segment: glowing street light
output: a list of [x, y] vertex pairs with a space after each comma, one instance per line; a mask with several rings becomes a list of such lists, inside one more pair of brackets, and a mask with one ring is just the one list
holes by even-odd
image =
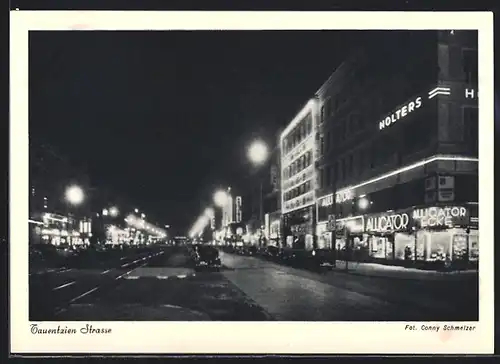
[[118, 208], [113, 206], [113, 207], [110, 208], [109, 213], [112, 217], [114, 217], [118, 216], [119, 212]]
[[248, 150], [248, 157], [250, 161], [256, 165], [260, 165], [264, 163], [267, 159], [268, 155], [268, 150], [267, 145], [263, 142], [259, 140], [257, 140], [251, 144]]
[[367, 208], [368, 207], [370, 203], [368, 199], [364, 197], [362, 197], [358, 202], [358, 207], [363, 210]]
[[109, 212], [107, 209], [103, 209], [102, 211], [102, 215], [104, 216], [108, 216]]
[[209, 207], [205, 209], [204, 213], [206, 217], [210, 218], [214, 217], [215, 211], [214, 213], [214, 209]]
[[70, 186], [66, 189], [65, 198], [70, 204], [74, 205], [78, 205], [82, 203], [84, 199], [84, 194], [83, 190], [79, 186], [73, 185], [71, 186]]
[[222, 190], [218, 190], [220, 191], [216, 191], [213, 198], [215, 204], [220, 207], [224, 207], [226, 204], [228, 200], [228, 196], [226, 192]]
[[146, 215], [143, 213], [141, 213], [141, 218], [144, 219], [145, 219]]
[[136, 207], [134, 211], [135, 213], [139, 213], [139, 211]]

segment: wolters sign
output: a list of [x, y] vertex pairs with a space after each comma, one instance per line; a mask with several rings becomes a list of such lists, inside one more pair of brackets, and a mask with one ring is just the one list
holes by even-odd
[[401, 107], [396, 110], [390, 115], [386, 117], [381, 121], [379, 123], [379, 130], [382, 130], [390, 126], [400, 120], [404, 118], [408, 115], [422, 106], [422, 97], [417, 97], [416, 99], [409, 102], [405, 105]]

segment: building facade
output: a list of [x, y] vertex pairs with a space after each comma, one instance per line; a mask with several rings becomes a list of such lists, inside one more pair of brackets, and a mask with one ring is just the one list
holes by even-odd
[[[441, 260], [478, 260], [478, 135], [477, 80], [478, 70], [477, 31], [392, 31], [383, 33], [384, 41], [367, 41], [360, 51], [340, 66], [317, 92], [318, 106], [318, 122], [314, 124], [315, 142], [315, 178], [316, 196], [315, 200], [316, 235], [319, 245], [358, 255], [359, 259], [396, 261], [407, 260], [422, 262]], [[287, 195], [295, 183], [284, 183], [285, 214], [295, 208], [295, 194]], [[295, 157], [287, 157], [296, 151], [288, 145], [283, 145], [286, 152], [283, 161], [292, 164]]]
[[65, 199], [65, 188], [74, 183], [80, 185], [84, 190], [88, 190], [90, 183], [87, 175], [72, 168], [67, 160], [58, 153], [49, 145], [37, 143], [30, 140], [30, 171], [29, 211], [30, 243], [51, 243], [55, 245], [68, 245], [89, 243], [92, 233], [91, 206], [87, 198], [80, 206], [71, 206]]
[[315, 132], [316, 128], [318, 111], [318, 101], [315, 97], [308, 102], [289, 124], [281, 134], [280, 141], [280, 159], [281, 181], [280, 185], [282, 226], [284, 244], [288, 247], [312, 249], [314, 242], [314, 233], [316, 215], [315, 210], [317, 181], [315, 164], [316, 152]]

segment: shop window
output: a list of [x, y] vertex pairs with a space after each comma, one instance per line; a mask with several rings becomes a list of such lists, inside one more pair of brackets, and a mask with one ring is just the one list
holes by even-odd
[[448, 258], [450, 258], [451, 240], [451, 234], [447, 231], [435, 231], [430, 234], [430, 241], [429, 254], [428, 259], [431, 261], [444, 261]]
[[478, 261], [479, 257], [479, 250], [478, 243], [479, 239], [478, 234], [478, 230], [471, 230], [469, 234], [469, 260], [472, 261]]
[[415, 239], [414, 235], [406, 233], [395, 233], [394, 238], [394, 258], [398, 260], [409, 260], [414, 261], [415, 245]]

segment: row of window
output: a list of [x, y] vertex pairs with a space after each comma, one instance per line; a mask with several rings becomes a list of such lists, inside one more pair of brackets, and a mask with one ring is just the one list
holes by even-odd
[[308, 181], [304, 183], [289, 191], [284, 194], [284, 200], [287, 201], [291, 200], [309, 192], [312, 190], [312, 185], [311, 181]]
[[284, 180], [288, 179], [299, 173], [303, 170], [308, 167], [312, 164], [312, 151], [308, 151], [296, 160], [293, 163], [283, 170]]
[[312, 116], [309, 112], [288, 135], [284, 140], [282, 148], [286, 154], [293, 149], [298, 145], [308, 136], [312, 133]]

